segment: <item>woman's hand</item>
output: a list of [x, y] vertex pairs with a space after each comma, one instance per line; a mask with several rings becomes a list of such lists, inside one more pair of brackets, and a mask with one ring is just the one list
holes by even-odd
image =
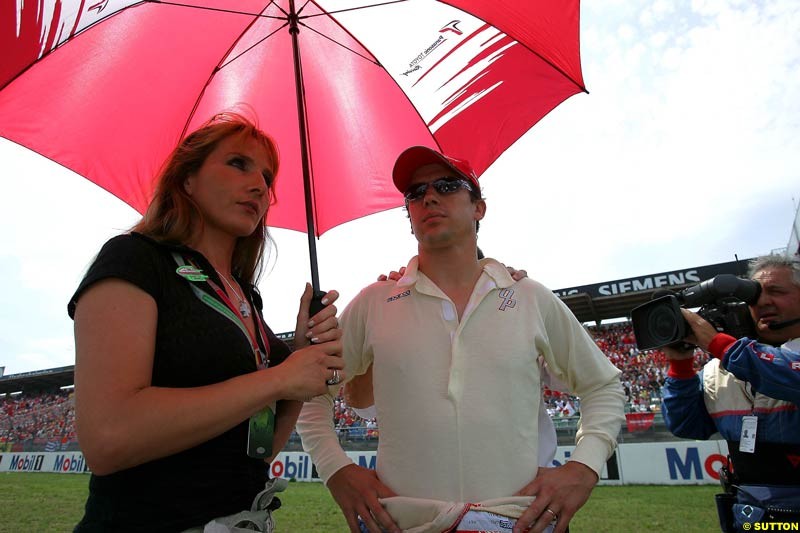
[[[344, 360], [341, 356], [341, 340], [337, 339], [308, 346], [295, 351], [281, 364], [270, 370], [278, 375], [277, 380], [281, 385], [281, 397], [288, 400], [305, 401], [316, 396], [327, 393], [329, 389], [326, 381], [334, 377], [333, 369], [336, 369], [341, 380], [344, 380]], [[334, 334], [340, 336], [342, 330], [336, 329]]]
[[330, 291], [323, 297], [322, 303], [326, 306], [313, 317], [309, 317], [309, 310], [313, 292], [311, 285], [307, 282], [301, 299], [297, 317], [294, 341], [295, 348], [301, 348], [313, 343], [320, 343], [341, 338], [341, 333], [336, 315], [337, 309], [333, 303], [339, 298], [339, 293], [334, 290]]
[[344, 361], [341, 356], [342, 349], [341, 342], [342, 331], [339, 327], [336, 315], [337, 308], [333, 304], [339, 297], [338, 291], [333, 290], [328, 292], [322, 300], [325, 307], [309, 319], [309, 310], [313, 292], [311, 285], [307, 283], [300, 302], [297, 319], [294, 342], [295, 352], [282, 364], [274, 369], [283, 373], [281, 380], [286, 387], [282, 397], [291, 400], [305, 401], [315, 396], [328, 392], [326, 381], [335, 377], [333, 371], [337, 370], [340, 382], [344, 380]]

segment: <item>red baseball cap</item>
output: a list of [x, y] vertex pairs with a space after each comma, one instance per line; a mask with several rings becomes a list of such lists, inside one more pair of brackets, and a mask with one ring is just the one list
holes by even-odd
[[398, 156], [393, 169], [393, 181], [397, 189], [404, 194], [408, 188], [415, 171], [421, 167], [431, 164], [441, 164], [449, 168], [459, 177], [463, 178], [473, 185], [476, 191], [480, 191], [477, 175], [468, 161], [447, 156], [425, 146], [414, 146], [405, 150]]

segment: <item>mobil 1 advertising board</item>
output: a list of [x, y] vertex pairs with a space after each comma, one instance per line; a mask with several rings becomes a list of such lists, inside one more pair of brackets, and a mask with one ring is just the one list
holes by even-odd
[[81, 452], [23, 452], [15, 453], [0, 453], [0, 472], [28, 472], [73, 473], [88, 473], [89, 469]]
[[719, 484], [719, 469], [725, 465], [728, 451], [726, 440], [700, 441], [688, 441], [626, 444], [619, 445], [618, 452], [620, 463], [620, 470], [623, 484]]
[[[724, 465], [727, 454], [727, 446], [724, 440], [700, 441], [683, 440], [668, 442], [620, 444], [601, 471], [600, 485], [640, 484], [676, 485], [681, 484], [719, 484], [719, 469]], [[270, 474], [274, 477], [283, 477], [300, 481], [319, 481], [316, 469], [308, 455], [302, 452], [282, 452], [270, 466]], [[356, 464], [374, 470], [376, 462], [376, 451], [346, 452]], [[552, 466], [558, 466], [568, 461], [575, 446], [559, 446]]]
[[[671, 485], [678, 484], [719, 484], [719, 470], [725, 463], [728, 449], [724, 440], [702, 441], [681, 440], [669, 442], [639, 443], [620, 444], [602, 470], [600, 485], [645, 484]], [[18, 453], [0, 453], [0, 472], [89, 473], [89, 468], [80, 452], [22, 452]], [[281, 452], [269, 466], [270, 475], [300, 481], [320, 481], [316, 469], [308, 455], [303, 452]], [[376, 463], [376, 451], [349, 451], [348, 455], [354, 463], [374, 470]], [[568, 461], [575, 446], [559, 446], [552, 466], [558, 466]]]

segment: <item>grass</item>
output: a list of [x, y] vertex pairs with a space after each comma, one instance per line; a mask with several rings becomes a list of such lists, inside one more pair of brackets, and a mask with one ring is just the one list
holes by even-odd
[[695, 533], [720, 531], [715, 504], [714, 495], [722, 491], [719, 485], [683, 486], [647, 486], [627, 485], [625, 486], [600, 486], [595, 488], [589, 500], [571, 521], [570, 528], [571, 533], [594, 532], [598, 533], [611, 532], [666, 532]]
[[[595, 532], [676, 532], [683, 533], [719, 531], [713, 497], [720, 490], [716, 485], [699, 486], [600, 486], [595, 489], [591, 498], [571, 522], [570, 533]], [[0, 478], [0, 533], [16, 533], [21, 531], [58, 532], [70, 531], [82, 515], [84, 502], [88, 492], [88, 475], [77, 475], [40, 473], [1, 473]], [[318, 483], [291, 483], [288, 490], [280, 495], [284, 506], [275, 514], [279, 533], [347, 533], [346, 524], [336, 505], [323, 485]]]
[[0, 533], [14, 533], [26, 531], [49, 532], [70, 532], [82, 515], [83, 505], [88, 494], [88, 475], [77, 474], [73, 475], [53, 473], [27, 473], [5, 472], [0, 474]]

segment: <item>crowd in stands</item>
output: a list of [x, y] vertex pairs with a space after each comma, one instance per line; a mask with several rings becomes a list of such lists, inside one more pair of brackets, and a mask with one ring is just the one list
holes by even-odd
[[[665, 354], [660, 350], [640, 351], [637, 347], [630, 321], [604, 325], [586, 327], [599, 347], [622, 373], [621, 379], [625, 393], [629, 412], [656, 412], [660, 410], [661, 396], [660, 391], [666, 377], [668, 365]], [[580, 415], [580, 399], [546, 386], [542, 390], [547, 412], [554, 418], [566, 418]], [[375, 419], [362, 419], [347, 406], [343, 398], [339, 397], [335, 399], [334, 419], [336, 427], [342, 431], [356, 435], [360, 435], [359, 429], [376, 423]], [[699, 371], [708, 360], [708, 355], [697, 348], [694, 360], [695, 371]], [[377, 428], [371, 435], [377, 436]]]
[[66, 449], [68, 444], [75, 441], [75, 416], [72, 390], [60, 390], [56, 392], [31, 394], [20, 394], [6, 395], [0, 399], [0, 449], [11, 451], [14, 444], [37, 444], [49, 451]]
[[[588, 328], [599, 348], [604, 352], [614, 365], [622, 371], [622, 382], [630, 410], [642, 412], [660, 410], [661, 389], [667, 376], [668, 363], [665, 354], [660, 350], [640, 351], [637, 347], [631, 322], [620, 323]], [[694, 363], [695, 371], [699, 372], [710, 356], [698, 348], [695, 352]]]
[[[0, 397], [0, 450], [16, 442], [33, 441], [62, 449], [66, 443], [75, 440], [74, 419], [74, 410], [71, 391], [61, 391], [56, 393], [32, 395], [23, 394]], [[622, 372], [622, 382], [625, 391], [629, 412], [654, 412], [660, 409], [660, 390], [666, 377], [667, 363], [665, 355], [660, 350], [638, 351], [630, 322], [623, 322], [614, 324], [587, 327], [599, 347]], [[368, 440], [378, 438], [378, 425], [375, 418], [363, 419], [347, 406], [343, 398], [337, 397], [335, 401], [334, 422], [341, 435], [348, 440]], [[563, 418], [577, 416], [580, 412], [580, 399], [559, 391], [544, 386], [543, 397], [547, 410], [553, 418]], [[694, 361], [697, 372], [709, 357], [697, 349]]]
[[363, 418], [356, 413], [353, 409], [349, 408], [341, 394], [334, 399], [334, 421], [336, 429], [342, 439], [354, 441], [373, 439], [377, 439], [379, 435], [377, 422], [377, 418]]
[[[660, 410], [661, 390], [667, 375], [668, 364], [665, 354], [660, 350], [640, 351], [637, 347], [631, 323], [626, 321], [607, 325], [586, 327], [597, 345], [616, 367], [622, 371], [621, 379], [629, 412], [655, 412]], [[580, 403], [578, 399], [562, 392], [545, 387], [543, 395], [548, 411], [552, 417], [567, 417], [579, 413]], [[698, 348], [695, 352], [694, 363], [695, 371], [699, 372], [710, 357]]]

